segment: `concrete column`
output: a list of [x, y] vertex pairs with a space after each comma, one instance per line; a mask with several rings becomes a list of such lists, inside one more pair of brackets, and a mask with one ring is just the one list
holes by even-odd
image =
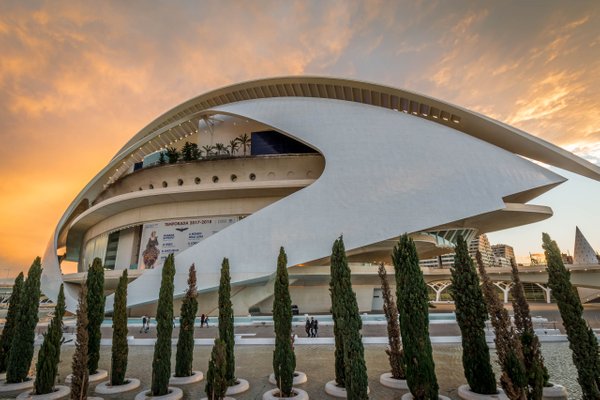
[[544, 284], [536, 283], [536, 285], [542, 289], [545, 293], [546, 301], [547, 304], [551, 303], [551, 288], [545, 286]]
[[494, 285], [498, 287], [503, 293], [504, 303], [508, 303], [508, 300], [510, 289], [512, 286], [512, 282], [494, 282]]

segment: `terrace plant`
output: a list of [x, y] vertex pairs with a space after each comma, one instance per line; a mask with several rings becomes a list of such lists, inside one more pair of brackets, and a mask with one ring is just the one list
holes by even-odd
[[161, 284], [157, 309], [157, 339], [155, 344], [152, 369], [151, 396], [165, 396], [169, 391], [168, 385], [171, 373], [171, 340], [173, 325], [173, 298], [174, 286], [173, 282], [175, 273], [174, 255], [170, 254], [165, 261], [162, 272]]
[[234, 139], [230, 141], [228, 147], [231, 154], [231, 155], [235, 155], [240, 146], [240, 144], [238, 140], [236, 139]]
[[277, 262], [277, 269], [274, 290], [273, 316], [275, 336], [275, 349], [273, 355], [273, 369], [278, 388], [282, 397], [292, 397], [293, 381], [296, 361], [294, 352], [290, 338], [292, 335], [292, 314], [287, 265], [287, 257], [283, 247], [281, 246]]
[[236, 385], [237, 380], [235, 376], [234, 333], [234, 324], [233, 308], [231, 300], [230, 270], [228, 258], [224, 258], [222, 262], [220, 283], [218, 295], [218, 304], [219, 312], [218, 319], [219, 339], [222, 340], [225, 346], [226, 372], [225, 376], [228, 386]]
[[62, 343], [63, 325], [63, 316], [65, 312], [65, 307], [64, 286], [61, 284], [54, 312], [54, 316], [50, 323], [47, 331], [44, 335], [44, 340], [40, 348], [38, 355], [38, 360], [36, 366], [36, 378], [34, 384], [34, 394], [39, 395], [52, 393], [54, 389], [54, 385], [58, 371], [58, 365], [60, 361], [60, 352]]
[[428, 305], [428, 296], [427, 289], [419, 263], [416, 248], [413, 241], [407, 234], [403, 234], [394, 248], [392, 254], [397, 287], [397, 301], [399, 306], [400, 324], [402, 328], [401, 334], [406, 364], [406, 376], [409, 389], [414, 398], [418, 400], [437, 399], [439, 387], [435, 373], [435, 366], [432, 355], [432, 349], [429, 334]]
[[400, 380], [406, 379], [405, 369], [404, 354], [401, 341], [398, 308], [393, 298], [389, 284], [387, 280], [387, 273], [384, 265], [382, 262], [379, 266], [378, 272], [381, 282], [383, 301], [383, 308], [387, 322], [387, 326], [389, 349], [385, 350], [388, 356], [391, 369], [392, 378]]
[[177, 163], [180, 157], [180, 154], [178, 150], [174, 147], [169, 147], [167, 148], [166, 149], [166, 153], [168, 160], [169, 164], [172, 164]]
[[198, 307], [196, 283], [196, 271], [193, 263], [189, 269], [188, 278], [188, 287], [182, 303], [180, 314], [180, 324], [179, 337], [177, 345], [175, 372], [175, 377], [188, 377], [193, 375], [193, 361], [194, 339], [194, 325]]
[[247, 154], [247, 150], [250, 148], [251, 144], [251, 140], [250, 136], [246, 133], [244, 133], [236, 138], [236, 139], [240, 145], [243, 151], [243, 155], [246, 156]]
[[503, 306], [498, 296], [493, 284], [486, 271], [481, 254], [478, 250], [476, 254], [476, 259], [482, 283], [482, 287], [485, 300], [495, 333], [495, 337], [496, 351], [498, 355], [498, 359], [502, 372], [500, 380], [506, 395], [512, 400], [523, 400], [527, 399], [527, 391], [528, 381], [525, 368], [521, 341], [512, 326], [510, 318], [507, 311]]
[[181, 154], [183, 160], [187, 162], [191, 161], [196, 160], [198, 159], [200, 155], [200, 151], [197, 144], [195, 143], [191, 143], [186, 141], [182, 149]]
[[15, 328], [18, 328], [18, 334], [14, 334], [8, 358], [8, 364], [6, 378], [7, 383], [19, 383], [28, 380], [28, 374], [31, 364], [34, 352], [35, 329], [38, 322], [38, 313], [40, 297], [40, 278], [42, 270], [40, 257], [36, 257], [30, 268], [21, 293], [17, 316], [15, 320]]
[[97, 373], [100, 355], [101, 327], [105, 315], [104, 311], [105, 307], [104, 284], [104, 269], [100, 258], [94, 258], [92, 265], [88, 268], [86, 283], [87, 289], [87, 297], [86, 301], [88, 313], [88, 368], [90, 376]]
[[113, 326], [113, 337], [111, 367], [111, 386], [117, 386], [127, 383], [125, 378], [128, 361], [128, 347], [127, 336], [128, 332], [127, 321], [127, 293], [128, 275], [127, 270], [124, 270], [119, 280], [114, 299]]
[[468, 246], [463, 237], [459, 235], [455, 249], [455, 258], [454, 265], [451, 269], [452, 281], [450, 292], [455, 303], [456, 313], [456, 319], [461, 331], [463, 353], [462, 360], [464, 372], [471, 391], [480, 394], [497, 394], [496, 381], [490, 359], [490, 354], [485, 335], [485, 325], [488, 315], [477, 273], [468, 251]]
[[223, 400], [228, 386], [226, 375], [227, 373], [227, 366], [226, 345], [222, 340], [217, 338], [214, 343], [211, 354], [206, 379], [205, 393], [207, 394], [209, 400]]
[[202, 150], [204, 150], [205, 154], [204, 158], [208, 158], [212, 156], [214, 151], [214, 146], [210, 145], [204, 145], [203, 147], [202, 145]]
[[557, 302], [559, 310], [567, 335], [573, 355], [573, 361], [578, 373], [578, 381], [581, 387], [584, 400], [600, 399], [600, 363], [598, 347], [598, 343], [594, 333], [583, 317], [583, 308], [576, 290], [570, 282], [570, 273], [564, 266], [559, 248], [547, 233], [543, 233], [543, 246], [546, 258], [549, 278], [548, 283]]
[[[331, 275], [330, 288], [332, 303], [332, 311], [334, 322], [337, 326], [336, 340], [341, 340], [342, 346], [344, 377], [344, 387], [346, 391], [347, 398], [351, 400], [368, 399], [368, 379], [364, 355], [364, 350], [361, 333], [362, 325], [355, 293], [352, 290], [350, 269], [347, 260], [343, 240], [341, 236], [333, 244], [331, 259]], [[336, 347], [336, 370], [342, 362], [337, 360], [340, 355]]]
[[22, 293], [24, 281], [24, 276], [22, 272], [20, 272], [14, 283], [9, 301], [9, 305], [6, 317], [6, 321], [0, 337], [0, 373], [6, 372], [9, 352], [16, 330], [16, 321]]

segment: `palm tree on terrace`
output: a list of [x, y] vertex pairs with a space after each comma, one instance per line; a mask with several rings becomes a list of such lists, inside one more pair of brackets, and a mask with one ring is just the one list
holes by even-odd
[[228, 152], [226, 146], [222, 143], [216, 143], [214, 147], [217, 152], [217, 155], [227, 154]]
[[243, 155], [246, 156], [247, 152], [247, 151], [250, 147], [251, 143], [251, 139], [246, 132], [235, 139], [239, 142], [238, 143], [242, 146], [243, 151]]
[[237, 139], [234, 139], [229, 142], [229, 146], [228, 147], [231, 155], [234, 155], [237, 151], [239, 148], [239, 143]]
[[205, 157], [207, 158], [211, 156], [213, 152], [214, 148], [214, 146], [210, 145], [204, 145], [206, 146], [202, 146], [202, 150], [206, 153]]

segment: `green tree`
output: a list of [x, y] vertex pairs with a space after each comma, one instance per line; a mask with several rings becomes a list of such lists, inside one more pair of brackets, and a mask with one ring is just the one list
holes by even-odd
[[50, 323], [47, 331], [44, 335], [44, 340], [39, 352], [36, 367], [36, 378], [34, 384], [34, 391], [36, 395], [48, 394], [53, 392], [54, 385], [60, 360], [60, 353], [62, 341], [63, 329], [63, 316], [65, 312], [65, 305], [64, 288], [61, 284], [54, 312], [54, 316]]
[[395, 275], [397, 287], [397, 300], [400, 318], [401, 334], [406, 365], [407, 384], [414, 398], [418, 400], [437, 399], [439, 387], [435, 373], [435, 366], [432, 355], [432, 349], [429, 334], [428, 305], [428, 298], [427, 289], [419, 263], [417, 252], [414, 242], [407, 234], [403, 234], [393, 250], [392, 258], [395, 269]]
[[87, 273], [86, 285], [88, 290], [86, 299], [88, 314], [88, 367], [90, 376], [98, 371], [98, 364], [100, 356], [101, 327], [105, 314], [104, 277], [104, 269], [100, 258], [95, 258]]
[[167, 148], [166, 149], [166, 153], [168, 160], [169, 164], [173, 164], [177, 162], [180, 158], [180, 154], [178, 150], [174, 147], [169, 147]]
[[234, 155], [237, 151], [239, 149], [240, 145], [237, 139], [234, 139], [230, 141], [228, 146], [230, 151], [231, 155]]
[[339, 334], [342, 341], [343, 353], [344, 376], [346, 393], [349, 400], [359, 400], [368, 399], [368, 380], [361, 334], [362, 325], [355, 294], [352, 290], [351, 279], [351, 272], [347, 260], [342, 236], [333, 243], [331, 259], [331, 278], [330, 282], [334, 323], [338, 324]]
[[87, 287], [84, 283], [79, 296], [77, 314], [76, 339], [76, 346], [72, 362], [71, 400], [83, 400], [87, 399], [87, 393], [89, 385], [88, 358], [88, 332], [87, 327], [88, 323], [87, 300]]
[[592, 330], [588, 325], [582, 315], [583, 309], [581, 302], [576, 290], [570, 282], [570, 273], [564, 266], [559, 248], [547, 233], [543, 233], [543, 246], [545, 253], [549, 277], [548, 284], [557, 302], [569, 342], [573, 355], [573, 361], [578, 373], [578, 381], [581, 387], [584, 400], [600, 399], [600, 364], [597, 340]]
[[282, 397], [292, 397], [292, 390], [294, 373], [296, 361], [291, 339], [292, 335], [292, 315], [287, 266], [287, 257], [283, 247], [281, 246], [277, 262], [277, 269], [274, 290], [273, 316], [275, 336], [275, 349], [273, 355], [273, 368], [276, 381]]
[[236, 139], [242, 148], [243, 152], [243, 155], [246, 156], [247, 152], [251, 145], [251, 139], [247, 133], [245, 133], [236, 138]]
[[40, 257], [36, 257], [28, 272], [27, 280], [24, 283], [17, 315], [15, 322], [15, 327], [19, 333], [14, 335], [9, 353], [6, 379], [7, 383], [19, 383], [28, 379], [28, 374], [34, 352], [35, 329], [38, 322], [38, 311], [41, 292], [40, 291], [40, 278], [42, 270]]
[[182, 155], [183, 160], [188, 162], [190, 161], [197, 160], [199, 157], [199, 149], [197, 144], [195, 143], [191, 143], [186, 141], [182, 149], [181, 155]]
[[222, 262], [218, 304], [219, 312], [218, 320], [219, 338], [224, 342], [225, 346], [226, 368], [227, 368], [226, 379], [229, 386], [235, 385], [237, 381], [235, 376], [234, 333], [234, 323], [233, 309], [231, 300], [230, 271], [228, 258], [224, 258]]
[[198, 307], [196, 283], [197, 283], [195, 267], [193, 263], [189, 269], [188, 282], [188, 289], [183, 300], [180, 313], [180, 324], [179, 337], [177, 345], [175, 373], [175, 377], [190, 377], [193, 373], [194, 328], [194, 325]]
[[511, 262], [513, 285], [511, 289], [514, 314], [514, 324], [522, 345], [524, 361], [529, 386], [527, 394], [528, 400], [541, 400], [543, 395], [543, 386], [549, 386], [549, 376], [546, 368], [545, 368], [539, 340], [534, 330], [528, 303], [526, 299], [523, 285], [520, 279], [517, 266], [514, 258], [511, 258]]
[[152, 396], [162, 396], [168, 394], [168, 385], [171, 373], [171, 340], [173, 325], [173, 302], [174, 286], [173, 282], [175, 273], [174, 255], [170, 254], [165, 261], [162, 272], [162, 277], [156, 316], [157, 324], [157, 338], [154, 349], [154, 354], [152, 368], [152, 379], [151, 388]]
[[220, 339], [215, 339], [215, 343], [212, 349], [211, 356], [207, 373], [205, 391], [209, 400], [220, 400], [224, 399], [228, 384], [226, 376], [227, 372], [227, 365], [226, 344]]
[[120, 278], [115, 292], [113, 318], [113, 338], [111, 368], [111, 385], [115, 386], [126, 384], [125, 378], [128, 361], [128, 347], [127, 336], [128, 332], [127, 321], [127, 296], [128, 274], [125, 268]]
[[462, 360], [464, 372], [471, 391], [480, 394], [497, 394], [496, 380], [492, 368], [489, 349], [485, 337], [485, 322], [488, 317], [486, 306], [479, 283], [479, 279], [472, 259], [469, 254], [467, 242], [459, 235], [457, 239], [454, 265], [451, 269], [452, 281], [450, 292], [455, 303], [456, 313], [456, 319], [461, 331], [463, 353]]
[[6, 372], [8, 357], [15, 332], [16, 321], [24, 280], [24, 276], [21, 271], [15, 280], [9, 302], [5, 325], [0, 338], [0, 372]]
[[214, 147], [217, 153], [217, 155], [227, 154], [228, 151], [226, 147], [223, 143], [216, 143]]
[[387, 322], [387, 326], [389, 349], [386, 350], [389, 360], [393, 379], [406, 379], [404, 361], [404, 355], [401, 342], [398, 309], [396, 304], [392, 296], [391, 290], [387, 278], [387, 273], [384, 265], [382, 262], [379, 266], [378, 273], [381, 283], [383, 302], [383, 308]]
[[166, 162], [165, 156], [165, 152], [160, 151], [158, 163], [160, 165], [164, 165]]
[[202, 150], [204, 150], [205, 154], [204, 158], [210, 158], [212, 154], [213, 156], [214, 146], [210, 145], [204, 145], [203, 147], [202, 145]]
[[506, 395], [512, 400], [526, 400], [528, 382], [523, 357], [523, 353], [520, 339], [513, 328], [507, 311], [503, 306], [497, 294], [496, 290], [487, 273], [482, 258], [481, 253], [477, 250], [476, 259], [481, 279], [484, 297], [495, 333], [495, 337], [496, 351], [498, 355], [498, 359], [502, 372], [500, 380]]

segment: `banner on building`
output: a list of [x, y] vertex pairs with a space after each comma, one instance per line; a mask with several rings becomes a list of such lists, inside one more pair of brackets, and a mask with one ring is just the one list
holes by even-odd
[[161, 267], [169, 254], [176, 254], [192, 246], [232, 224], [240, 220], [239, 216], [222, 216], [213, 218], [194, 218], [171, 220], [147, 223], [143, 225], [140, 246], [140, 251], [138, 259], [138, 269], [151, 269]]

